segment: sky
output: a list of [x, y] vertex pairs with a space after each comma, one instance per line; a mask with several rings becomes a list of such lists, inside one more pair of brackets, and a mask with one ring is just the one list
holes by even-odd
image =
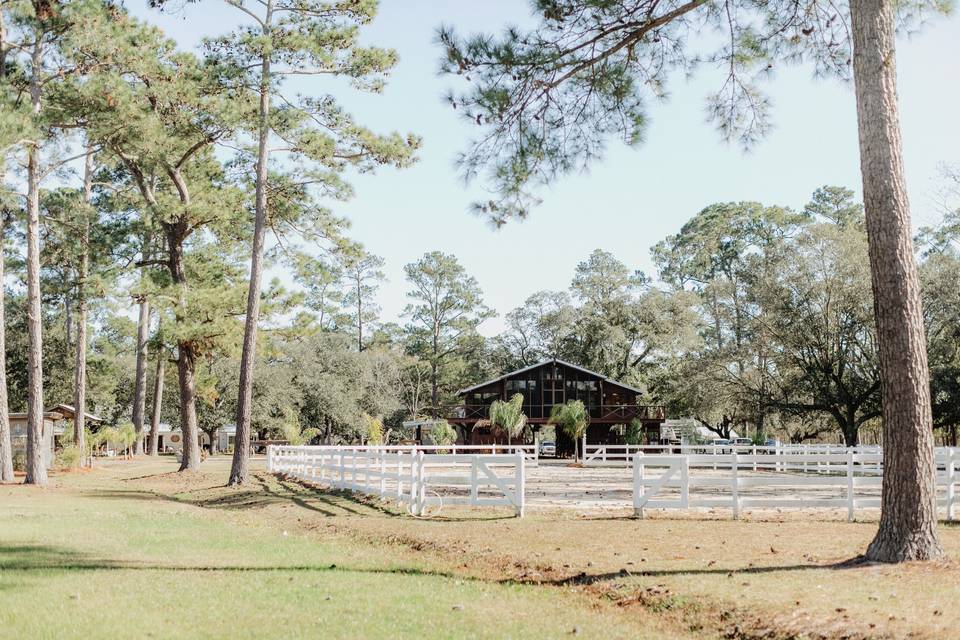
[[[789, 67], [778, 71], [765, 87], [773, 102], [774, 130], [749, 152], [723, 142], [705, 118], [705, 97], [717, 89], [717, 72], [709, 68], [671, 80], [669, 100], [650, 105], [647, 139], [637, 148], [612, 141], [605, 157], [586, 173], [569, 176], [539, 194], [544, 200], [528, 219], [496, 230], [469, 212], [469, 205], [479, 194], [477, 186], [464, 186], [453, 160], [464, 147], [474, 132], [442, 98], [452, 81], [437, 74], [441, 52], [434, 39], [439, 24], [453, 25], [461, 34], [501, 31], [507, 24], [529, 24], [529, 4], [523, 0], [381, 0], [380, 13], [363, 32], [363, 42], [397, 50], [400, 59], [382, 95], [362, 95], [328, 78], [303, 78], [291, 89], [311, 95], [334, 94], [361, 123], [376, 131], [414, 132], [424, 139], [418, 162], [413, 167], [350, 177], [357, 194], [347, 203], [330, 203], [335, 212], [351, 220], [351, 237], [385, 259], [387, 280], [377, 297], [385, 320], [398, 321], [407, 302], [403, 266], [434, 250], [455, 254], [467, 271], [479, 281], [486, 303], [500, 314], [480, 329], [489, 336], [503, 329], [503, 316], [536, 291], [567, 289], [577, 264], [597, 248], [611, 252], [630, 267], [656, 276], [649, 248], [673, 233], [700, 210], [713, 203], [745, 200], [801, 208], [816, 188], [828, 184], [860, 189], [855, 107], [852, 86], [833, 79], [814, 79], [810, 67]], [[897, 54], [906, 176], [915, 227], [937, 222], [938, 165], [960, 162], [960, 15], [936, 19], [918, 33], [900, 38]], [[196, 47], [202, 37], [220, 34], [237, 22], [234, 12], [211, 0], [164, 14], [133, 1], [126, 3], [134, 13], [163, 28], [184, 50]], [[282, 269], [271, 274], [290, 282]]]

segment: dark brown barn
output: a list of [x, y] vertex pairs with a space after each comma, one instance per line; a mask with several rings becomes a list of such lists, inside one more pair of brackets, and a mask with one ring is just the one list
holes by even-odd
[[486, 444], [504, 441], [488, 427], [477, 427], [477, 422], [487, 418], [490, 403], [498, 399], [508, 399], [519, 392], [524, 398], [523, 410], [534, 430], [547, 423], [554, 405], [560, 405], [570, 400], [581, 400], [587, 407], [591, 418], [586, 440], [590, 444], [612, 444], [623, 443], [622, 430], [611, 430], [614, 425], [625, 425], [636, 419], [641, 420], [648, 438], [659, 439], [659, 426], [666, 418], [663, 406], [642, 405], [637, 402], [640, 390], [618, 382], [600, 374], [558, 359], [550, 359], [459, 391], [462, 405], [456, 406], [448, 417], [450, 423], [460, 427], [471, 444]]

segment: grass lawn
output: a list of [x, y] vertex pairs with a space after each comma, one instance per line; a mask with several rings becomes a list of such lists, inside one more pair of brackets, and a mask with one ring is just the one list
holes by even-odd
[[559, 637], [576, 632], [585, 637], [677, 638], [690, 637], [772, 638], [943, 637], [960, 628], [960, 528], [948, 524], [940, 529], [949, 559], [941, 563], [891, 566], [843, 564], [864, 549], [877, 525], [771, 514], [761, 521], [696, 518], [638, 520], [543, 512], [518, 520], [488, 511], [445, 511], [442, 518], [418, 521], [380, 504], [310, 489], [257, 472], [249, 487], [226, 489], [227, 459], [207, 461], [201, 473], [180, 477], [171, 460], [114, 462], [88, 473], [59, 475], [46, 490], [13, 485], [0, 488], [0, 637], [160, 637]]
[[235, 638], [558, 637], [575, 630], [592, 637], [662, 637], [665, 632], [652, 621], [585, 598], [518, 583], [477, 580], [450, 572], [444, 561], [410, 549], [364, 543], [312, 530], [307, 521], [337, 513], [388, 519], [382, 511], [339, 497], [307, 504], [295, 496], [275, 493], [279, 487], [259, 482], [250, 491], [215, 488], [227, 475], [223, 461], [207, 462], [205, 472], [186, 479], [171, 473], [172, 461], [112, 463], [90, 473], [60, 475], [45, 490], [22, 486], [0, 486], [0, 638], [231, 637]]

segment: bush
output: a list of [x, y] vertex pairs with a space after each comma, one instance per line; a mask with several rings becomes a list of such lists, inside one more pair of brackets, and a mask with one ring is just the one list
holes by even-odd
[[26, 456], [25, 452], [21, 451], [15, 451], [12, 457], [13, 467], [15, 472], [26, 472]]
[[82, 460], [82, 453], [79, 447], [71, 444], [63, 447], [58, 453], [56, 457], [56, 462], [59, 467], [67, 469], [80, 467]]
[[379, 445], [383, 444], [383, 424], [381, 420], [367, 414], [363, 414], [364, 425], [366, 433], [365, 433], [367, 444], [372, 445]]
[[[457, 438], [457, 431], [445, 421], [444, 421], [430, 427], [430, 437], [435, 445], [442, 446], [448, 445], [454, 443]], [[445, 449], [438, 449], [437, 453], [446, 453]]]

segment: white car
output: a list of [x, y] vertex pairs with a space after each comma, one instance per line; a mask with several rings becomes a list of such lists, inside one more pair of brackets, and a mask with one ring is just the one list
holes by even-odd
[[539, 456], [556, 456], [556, 446], [554, 442], [550, 441], [545, 441], [540, 443], [539, 450]]

